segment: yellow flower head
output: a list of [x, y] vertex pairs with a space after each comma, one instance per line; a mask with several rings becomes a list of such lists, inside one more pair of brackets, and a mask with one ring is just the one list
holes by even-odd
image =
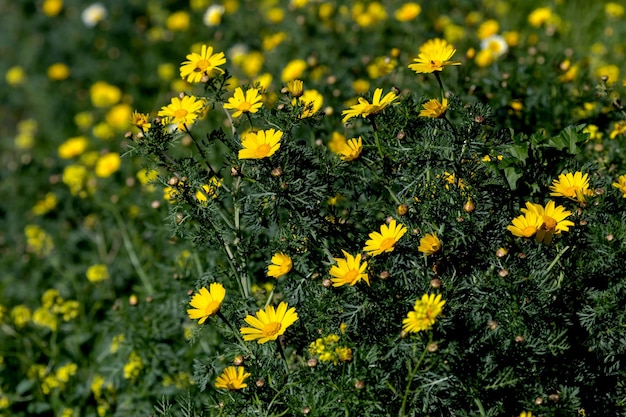
[[284, 68], [281, 75], [281, 81], [285, 83], [292, 80], [300, 78], [307, 67], [307, 62], [301, 59], [297, 59], [289, 62]]
[[144, 132], [148, 130], [151, 126], [151, 124], [149, 120], [149, 115], [147, 114], [143, 114], [136, 111], [135, 110], [131, 116], [131, 123], [142, 131]]
[[531, 413], [533, 412], [528, 411], [524, 411], [520, 413], [519, 417], [533, 417], [535, 416]]
[[243, 90], [238, 86], [234, 93], [234, 96], [229, 99], [228, 103], [224, 104], [224, 108], [235, 110], [233, 117], [238, 117], [245, 113], [256, 113], [261, 108], [263, 104], [261, 101], [263, 97], [259, 94], [259, 90], [255, 88], [250, 88], [246, 91], [245, 96]]
[[347, 145], [347, 141], [345, 135], [335, 131], [331, 133], [331, 138], [327, 145], [331, 152], [336, 154], [341, 155], [341, 151], [343, 147]]
[[337, 265], [332, 266], [329, 272], [333, 286], [338, 287], [348, 284], [353, 286], [361, 280], [364, 280], [369, 286], [369, 278], [367, 272], [365, 272], [367, 267], [367, 262], [361, 263], [361, 254], [353, 256], [342, 249], [345, 258], [333, 258], [337, 263]]
[[280, 141], [284, 132], [273, 129], [263, 130], [255, 132], [249, 132], [243, 135], [242, 140], [243, 149], [239, 150], [238, 157], [240, 159], [262, 159], [273, 155], [280, 147]]
[[365, 118], [371, 115], [375, 115], [381, 112], [394, 101], [399, 97], [394, 92], [390, 92], [381, 98], [383, 89], [377, 88], [374, 93], [371, 103], [361, 97], [358, 98], [358, 104], [353, 105], [348, 109], [343, 111], [344, 118], [342, 120], [344, 123], [351, 118], [359, 116]]
[[121, 98], [122, 94], [121, 90], [117, 87], [109, 84], [103, 81], [98, 81], [90, 87], [90, 96], [92, 104], [96, 107], [102, 108], [105, 107], [109, 107], [119, 102]]
[[82, 136], [74, 137], [67, 140], [60, 145], [58, 149], [58, 156], [64, 159], [68, 159], [73, 158], [83, 153], [87, 148], [89, 143], [86, 137]]
[[268, 267], [267, 276], [277, 278], [277, 279], [287, 274], [292, 270], [293, 266], [293, 262], [291, 258], [287, 255], [279, 252], [274, 254], [271, 259], [271, 263]]
[[525, 214], [529, 212], [533, 212], [537, 215], [539, 219], [536, 236], [536, 242], [541, 243], [550, 244], [552, 239], [553, 235], [559, 234], [563, 231], [568, 231], [570, 226], [574, 226], [573, 222], [565, 219], [572, 213], [561, 206], [556, 206], [554, 201], [549, 201], [544, 208], [539, 204], [535, 204], [528, 202], [526, 204], [526, 208], [522, 208], [521, 211]]
[[424, 109], [420, 111], [419, 116], [424, 117], [435, 118], [439, 118], [444, 117], [446, 112], [448, 108], [448, 101], [445, 97], [441, 103], [438, 99], [432, 99], [422, 105]]
[[258, 344], [262, 344], [272, 340], [276, 340], [279, 336], [283, 335], [288, 327], [299, 319], [294, 307], [288, 308], [287, 302], [281, 302], [276, 310], [271, 304], [264, 309], [257, 311], [256, 316], [247, 315], [244, 321], [253, 327], [242, 327], [240, 330], [245, 341], [258, 340]]
[[551, 191], [550, 196], [561, 196], [583, 203], [585, 200], [585, 196], [590, 196], [594, 194], [593, 190], [589, 189], [588, 173], [583, 175], [579, 170], [573, 174], [572, 173], [562, 174], [559, 175], [558, 179], [553, 180], [553, 185], [549, 187]]
[[223, 372], [216, 380], [215, 385], [216, 389], [225, 389], [233, 391], [241, 389], [247, 387], [247, 385], [244, 381], [252, 374], [245, 372], [244, 367], [240, 366], [228, 366]]
[[429, 233], [420, 239], [420, 243], [418, 249], [418, 250], [426, 255], [431, 255], [441, 250], [441, 242], [436, 234]]
[[287, 82], [286, 85], [287, 90], [292, 96], [297, 98], [298, 97], [302, 96], [303, 92], [303, 81], [298, 79], [294, 79]]
[[196, 199], [201, 203], [205, 203], [208, 201], [208, 197], [217, 198], [218, 194], [218, 188], [222, 186], [222, 182], [215, 177], [211, 177], [208, 184], [204, 184], [195, 194]]
[[86, 272], [87, 279], [91, 282], [94, 283], [106, 280], [110, 277], [106, 264], [94, 264], [89, 267]]
[[319, 111], [322, 106], [324, 101], [323, 97], [317, 90], [311, 89], [303, 92], [299, 98], [294, 98], [292, 101], [292, 105], [296, 105], [296, 99], [301, 110], [300, 118], [306, 118], [310, 117], [314, 115]]
[[194, 96], [184, 96], [182, 99], [178, 97], [173, 97], [170, 104], [162, 107], [162, 109], [158, 112], [158, 116], [165, 118], [166, 123], [178, 123], [178, 129], [182, 130], [186, 128], [186, 126], [193, 124], [198, 117], [199, 114], [204, 105], [203, 101], [198, 99]]
[[456, 51], [452, 46], [442, 39], [437, 38], [428, 41], [420, 47], [420, 49], [418, 57], [414, 59], [414, 63], [409, 65], [408, 67], [417, 73], [431, 73], [435, 71], [442, 71], [445, 66], [456, 65], [461, 65], [461, 63], [457, 61], [449, 61]]
[[213, 53], [213, 48], [203, 44], [199, 54], [192, 52], [186, 56], [187, 60], [180, 64], [180, 75], [183, 80], [186, 80], [191, 83], [201, 82], [203, 77], [210, 77], [219, 72], [223, 74], [224, 70], [218, 67], [226, 63], [226, 59], [224, 56], [224, 52]]
[[445, 300], [441, 300], [441, 294], [436, 295], [432, 294], [424, 294], [421, 299], [415, 301], [414, 310], [408, 313], [407, 317], [403, 321], [403, 330], [407, 332], [417, 332], [431, 329], [436, 319], [442, 312], [442, 308], [446, 302]]
[[95, 170], [95, 175], [101, 178], [106, 178], [110, 176], [118, 170], [121, 164], [121, 159], [119, 153], [111, 152], [106, 154], [99, 157], [96, 163]]
[[616, 188], [622, 193], [624, 198], [626, 198], [626, 174], [622, 175], [617, 178], [617, 182], [612, 182], [612, 186]]
[[534, 235], [541, 223], [541, 220], [537, 214], [533, 211], [529, 211], [513, 219], [511, 225], [507, 226], [507, 230], [508, 230], [515, 236], [520, 237], [524, 237], [528, 238]]
[[396, 220], [392, 219], [388, 225], [381, 225], [380, 232], [373, 232], [369, 234], [370, 239], [366, 241], [364, 251], [370, 255], [375, 256], [385, 252], [390, 252], [394, 250], [396, 244], [402, 236], [406, 233], [407, 229], [403, 224], [396, 224]]
[[414, 19], [420, 14], [422, 9], [420, 5], [414, 2], [409, 2], [402, 5], [399, 9], [395, 11], [394, 16], [396, 20], [403, 22], [409, 21]]
[[353, 138], [349, 140], [343, 145], [339, 151], [340, 159], [344, 161], [352, 161], [358, 158], [361, 154], [363, 147], [362, 137], [361, 139], [360, 135], [358, 138]]
[[199, 319], [199, 324], [203, 324], [207, 318], [217, 314], [225, 297], [226, 292], [224, 286], [220, 283], [211, 283], [208, 289], [205, 287], [200, 288], [198, 292], [191, 298], [190, 305], [195, 308], [186, 310], [190, 320]]

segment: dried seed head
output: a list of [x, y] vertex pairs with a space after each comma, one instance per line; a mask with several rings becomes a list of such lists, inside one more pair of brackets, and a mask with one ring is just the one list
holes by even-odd
[[327, 278], [322, 281], [322, 285], [326, 288], [327, 288], [331, 287], [332, 283], [332, 281], [331, 280]]
[[240, 366], [244, 363], [244, 359], [243, 356], [239, 355], [234, 358], [233, 363], [236, 366]]
[[365, 382], [361, 380], [356, 380], [354, 384], [355, 388], [359, 390], [364, 388], [365, 386]]
[[178, 177], [174, 176], [175, 177], [171, 177], [168, 181], [168, 185], [172, 186], [176, 186], [179, 182], [179, 181]]
[[501, 269], [498, 274], [499, 274], [499, 276], [504, 278], [504, 277], [508, 276], [509, 272], [507, 269]]
[[548, 399], [553, 402], [558, 402], [560, 399], [560, 395], [558, 392], [549, 395]]
[[467, 202], [464, 204], [463, 209], [466, 213], [470, 213], [474, 211], [476, 207], [475, 203], [470, 199], [468, 198]]
[[614, 235], [612, 234], [607, 234], [605, 238], [606, 238], [606, 240], [610, 242], [611, 241], [614, 239]]
[[403, 216], [407, 214], [408, 210], [408, 205], [406, 204], [402, 204], [397, 207], [397, 213], [399, 216]]
[[489, 320], [488, 322], [488, 326], [490, 329], [491, 330], [495, 330], [500, 325], [494, 320]]
[[543, 398], [541, 397], [537, 397], [534, 402], [535, 405], [541, 405], [543, 402]]
[[315, 358], [311, 358], [307, 360], [307, 366], [312, 368], [317, 366], [318, 362], [319, 361]]
[[307, 415], [311, 412], [311, 408], [307, 406], [302, 409], [302, 413], [305, 415]]
[[504, 257], [508, 254], [508, 250], [504, 248], [500, 247], [496, 252], [496, 256], [499, 258], [503, 258]]
[[403, 330], [400, 333], [400, 337], [403, 339], [407, 338], [409, 335], [409, 333], [407, 331]]
[[523, 343], [525, 340], [524, 336], [520, 335], [519, 335], [515, 337], [515, 342], [518, 343]]
[[379, 275], [379, 278], [383, 280], [389, 279], [390, 275], [389, 271], [385, 270], [386, 271], [382, 271]]
[[263, 379], [258, 379], [255, 384], [256, 384], [256, 386], [260, 388], [263, 387], [265, 383]]
[[238, 167], [231, 167], [231, 169], [230, 173], [232, 177], [236, 177], [240, 175], [240, 171]]
[[437, 351], [438, 349], [438, 344], [434, 342], [432, 342], [428, 344], [427, 347], [428, 352], [433, 353]]
[[283, 171], [281, 167], [277, 167], [273, 169], [272, 168], [271, 175], [275, 177], [279, 177], [283, 175]]
[[442, 284], [442, 283], [441, 279], [437, 278], [433, 278], [432, 280], [431, 278], [430, 284], [432, 288], [440, 288]]

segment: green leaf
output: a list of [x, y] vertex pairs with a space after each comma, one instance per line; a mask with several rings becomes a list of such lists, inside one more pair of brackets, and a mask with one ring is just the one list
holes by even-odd
[[513, 167], [508, 167], [504, 169], [505, 176], [508, 182], [511, 189], [514, 190], [517, 188], [517, 182], [522, 176], [522, 175], [518, 170], [517, 168]]

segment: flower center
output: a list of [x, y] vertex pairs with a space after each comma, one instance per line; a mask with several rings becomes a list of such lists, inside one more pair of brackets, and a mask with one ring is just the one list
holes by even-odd
[[577, 187], [572, 186], [565, 189], [563, 193], [566, 197], [574, 197], [577, 195], [576, 190], [577, 192]]
[[179, 109], [174, 112], [174, 118], [177, 120], [184, 120], [188, 114], [189, 112], [185, 109]]
[[251, 103], [247, 102], [244, 102], [240, 104], [238, 110], [242, 112], [249, 112], [251, 107]]
[[280, 331], [281, 327], [281, 323], [277, 322], [272, 322], [265, 325], [262, 330], [262, 333], [264, 337], [274, 336], [275, 335]]
[[380, 251], [383, 252], [388, 251], [392, 249], [395, 243], [395, 239], [392, 237], [387, 237], [381, 242], [380, 247]]
[[343, 277], [345, 281], [351, 284], [353, 284], [359, 274], [359, 271], [357, 270], [350, 270]]
[[254, 153], [256, 158], [263, 158], [267, 156], [271, 149], [270, 145], [265, 143], [263, 144], [258, 145]]
[[202, 59], [204, 60], [201, 60], [196, 63], [196, 68], [193, 70], [196, 72], [204, 72], [210, 65], [209, 61]]
[[221, 304], [220, 303], [215, 301], [211, 301], [206, 307], [205, 310], [205, 314], [209, 316], [211, 316], [215, 314], [219, 309]]
[[557, 224], [556, 220], [548, 216], [543, 216], [543, 224], [541, 225], [541, 229], [543, 230], [550, 231], [554, 231], [557, 225]]

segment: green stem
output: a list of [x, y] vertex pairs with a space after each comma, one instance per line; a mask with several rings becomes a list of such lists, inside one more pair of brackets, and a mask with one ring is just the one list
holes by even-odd
[[373, 115], [368, 117], [372, 125], [375, 141], [381, 161], [384, 157], [384, 156], [379, 138], [378, 133], [377, 125], [375, 121], [375, 116]]
[[435, 71], [434, 74], [438, 82], [440, 89], [440, 90], [442, 101], [445, 96], [445, 92], [442, 81], [440, 75], [441, 74], [437, 71]]
[[277, 347], [284, 364], [286, 374], [286, 378], [288, 378], [289, 374], [289, 369], [287, 361], [282, 345], [280, 341], [280, 338], [277, 338], [276, 341]]
[[[426, 345], [420, 357], [416, 362], [413, 368], [411, 369], [407, 378], [407, 384], [403, 398], [401, 408], [399, 415], [400, 417], [404, 417], [406, 414], [405, 410], [408, 399], [410, 392], [411, 383], [416, 374], [428, 351], [428, 344], [430, 344], [432, 340], [432, 332], [429, 335], [429, 341]], [[414, 344], [414, 351], [416, 346]]]
[[245, 343], [240, 334], [239, 330], [234, 327], [230, 322], [223, 314], [222, 312], [218, 310], [217, 315], [219, 318], [227, 324], [235, 336], [242, 347], [246, 348], [247, 352], [248, 350], [246, 347]]
[[150, 279], [143, 269], [140, 263], [127, 230], [126, 225], [117, 209], [111, 206], [111, 210], [118, 224], [124, 245], [128, 253], [131, 262], [144, 287], [149, 295], [155, 294], [155, 290]]

